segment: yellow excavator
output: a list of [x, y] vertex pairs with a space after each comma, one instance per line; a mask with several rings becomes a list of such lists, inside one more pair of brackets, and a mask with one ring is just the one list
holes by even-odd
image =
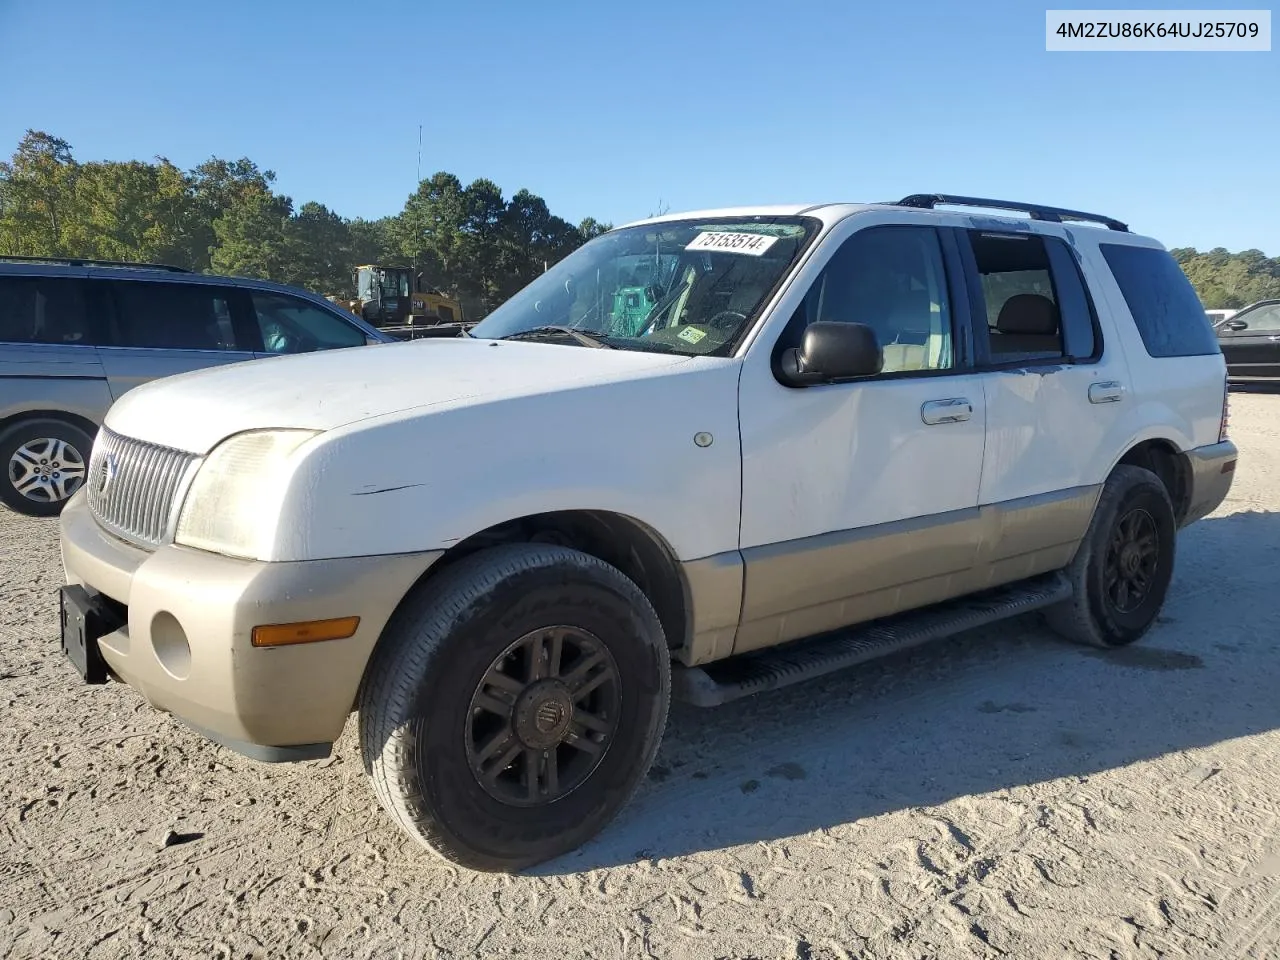
[[464, 319], [460, 302], [423, 283], [423, 274], [411, 267], [376, 264], [367, 264], [355, 267], [353, 280], [356, 297], [353, 301], [331, 296], [327, 298], [379, 328], [424, 328], [447, 324], [462, 324]]

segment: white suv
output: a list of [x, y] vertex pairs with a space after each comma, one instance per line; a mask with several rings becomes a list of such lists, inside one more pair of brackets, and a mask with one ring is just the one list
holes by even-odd
[[672, 695], [707, 706], [1035, 609], [1070, 638], [1107, 648], [1136, 641], [1156, 620], [1173, 572], [1177, 529], [1217, 508], [1231, 486], [1237, 451], [1227, 439], [1225, 361], [1195, 292], [1164, 247], [1107, 218], [1049, 207], [924, 194], [894, 203], [745, 208], [665, 216], [612, 230], [565, 258], [464, 336], [267, 360], [173, 377], [132, 390], [113, 405], [92, 451], [87, 482], [62, 513], [62, 646], [87, 682], [116, 677], [217, 742], [266, 761], [323, 757], [357, 710], [363, 759], [380, 802], [405, 831], [446, 857], [478, 869], [517, 869], [573, 849], [608, 823], [638, 785], [657, 749]]

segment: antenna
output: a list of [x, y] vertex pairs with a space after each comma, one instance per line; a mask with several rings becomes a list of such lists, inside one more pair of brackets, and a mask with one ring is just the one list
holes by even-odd
[[[422, 125], [420, 122], [418, 133], [417, 173], [413, 192], [415, 193], [419, 190], [421, 183], [422, 136]], [[416, 245], [411, 258], [411, 286], [414, 292], [418, 292], [417, 250]]]

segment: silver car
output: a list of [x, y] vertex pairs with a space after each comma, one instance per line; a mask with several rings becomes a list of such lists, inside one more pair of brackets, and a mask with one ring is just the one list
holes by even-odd
[[264, 281], [198, 274], [175, 267], [74, 259], [0, 257], [0, 480], [0, 501], [22, 514], [52, 516], [84, 482], [91, 443], [110, 405], [130, 388], [150, 380], [215, 365], [289, 353], [358, 346], [396, 339], [322, 298], [297, 288]]

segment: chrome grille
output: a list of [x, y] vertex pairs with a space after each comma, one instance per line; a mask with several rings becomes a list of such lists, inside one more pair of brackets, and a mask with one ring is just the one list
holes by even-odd
[[103, 427], [99, 431], [92, 450], [86, 484], [89, 507], [98, 522], [121, 537], [139, 544], [157, 546], [164, 541], [174, 503], [190, 467], [198, 458], [192, 454], [122, 436]]

